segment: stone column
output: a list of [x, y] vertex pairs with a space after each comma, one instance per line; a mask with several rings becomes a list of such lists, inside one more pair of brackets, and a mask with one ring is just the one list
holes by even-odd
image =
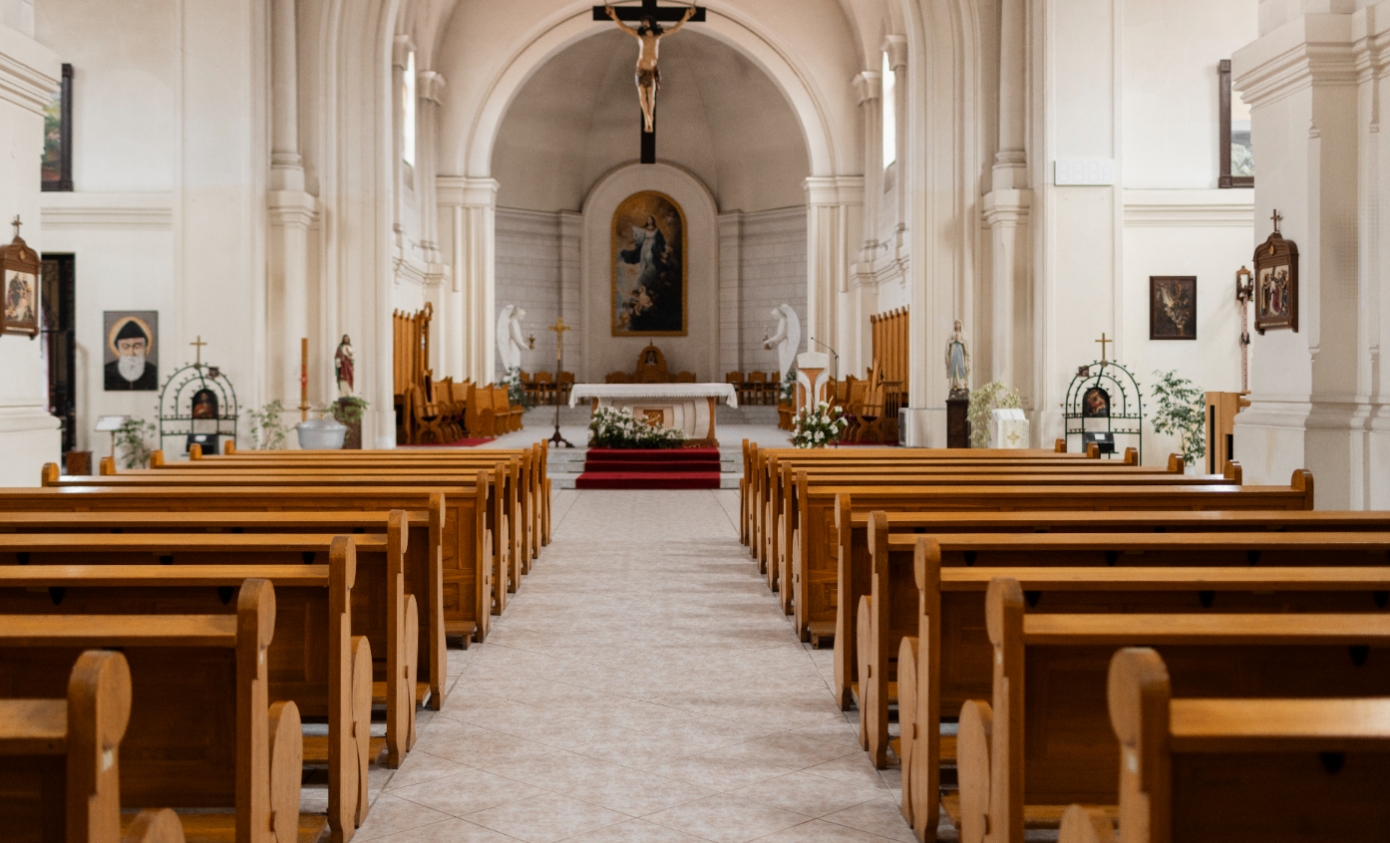
[[1281, 232], [1299, 248], [1298, 332], [1279, 330], [1253, 336], [1250, 407], [1236, 417], [1235, 458], [1243, 464], [1247, 483], [1288, 483], [1292, 470], [1308, 467], [1316, 477], [1318, 509], [1390, 507], [1390, 437], [1383, 415], [1384, 377], [1379, 366], [1386, 281], [1378, 266], [1377, 243], [1387, 235], [1375, 211], [1386, 191], [1378, 134], [1382, 80], [1388, 69], [1380, 52], [1390, 35], [1390, 16], [1384, 3], [1347, 14], [1320, 14], [1327, 4], [1296, 0], [1279, 7], [1261, 8], [1261, 38], [1233, 55], [1233, 82], [1252, 108], [1252, 132], [1259, 149], [1255, 190], [1256, 245], [1268, 237], [1275, 208], [1282, 216]]
[[711, 374], [709, 380], [721, 380], [726, 372], [744, 371], [744, 343], [750, 341], [743, 336], [742, 249], [743, 212], [736, 211], [718, 215], [719, 255], [720, 359], [720, 371]]
[[453, 292], [458, 296], [458, 307], [450, 317], [452, 336], [458, 337], [458, 342], [451, 342], [448, 361], [452, 371], [481, 385], [492, 382], [495, 362], [495, 220], [498, 183], [490, 178], [441, 176], [436, 179], [438, 208], [441, 221], [449, 226], [447, 239], [442, 244], [445, 261], [449, 266]]
[[885, 38], [883, 50], [887, 53], [890, 67], [895, 74], [896, 144], [897, 153], [896, 172], [898, 220], [892, 252], [895, 261], [899, 262], [899, 269], [904, 272], [907, 254], [908, 186], [910, 175], [908, 161], [910, 157], [908, 153], [910, 99], [908, 95], [908, 43], [905, 36], [891, 35]]
[[1024, 392], [1025, 404], [1031, 406], [1032, 376], [1017, 358], [1018, 350], [1032, 347], [1028, 336], [1030, 279], [1029, 218], [1032, 199], [1026, 156], [1026, 96], [1025, 13], [1023, 0], [1002, 0], [1000, 23], [1000, 44], [998, 145], [992, 172], [992, 189], [984, 198], [984, 220], [990, 231], [992, 254], [990, 288], [991, 300], [990, 377]]
[[403, 220], [404, 204], [404, 166], [402, 142], [404, 131], [404, 109], [401, 100], [409, 54], [414, 51], [413, 40], [407, 35], [397, 35], [394, 40], [392, 54], [392, 95], [390, 99], [392, 106], [392, 147], [393, 151], [392, 170], [393, 198], [392, 205], [395, 254], [399, 260], [407, 253]]
[[[268, 199], [268, 264], [270, 289], [267, 332], [271, 348], [267, 356], [269, 396], [281, 398], [289, 411], [298, 407], [301, 354], [301, 338], [309, 336], [308, 243], [309, 229], [318, 213], [318, 200], [305, 191], [305, 179], [298, 135], [296, 0], [274, 0], [271, 10], [271, 82], [272, 86], [271, 159]], [[310, 344], [310, 372], [324, 372], [323, 346], [329, 338], [317, 336]], [[310, 399], [326, 399], [331, 393], [316, 385]]]
[[843, 346], [848, 337], [846, 323], [857, 315], [847, 312], [848, 308], [835, 306], [840, 299], [848, 297], [850, 266], [853, 256], [858, 250], [861, 230], [859, 217], [863, 202], [863, 176], [813, 177], [805, 180], [808, 217], [807, 240], [808, 247], [807, 348], [812, 351], [832, 351], [832, 372], [837, 378], [846, 373]]
[[[567, 325], [579, 327], [582, 317], [582, 276], [581, 247], [583, 227], [583, 214], [563, 210], [559, 215], [560, 246], [559, 311]], [[583, 369], [584, 361], [577, 331], [568, 333], [564, 350], [564, 370], [579, 374]]]
[[463, 340], [459, 328], [449, 316], [457, 314], [460, 308], [452, 290], [449, 267], [443, 262], [439, 245], [439, 216], [436, 198], [437, 136], [437, 121], [445, 80], [439, 73], [427, 70], [417, 72], [417, 107], [416, 158], [414, 184], [420, 219], [420, 253], [425, 262], [424, 284], [426, 299], [432, 303], [439, 317], [436, 332], [432, 335], [430, 364], [437, 378], [458, 377], [457, 370], [451, 367], [449, 348]]

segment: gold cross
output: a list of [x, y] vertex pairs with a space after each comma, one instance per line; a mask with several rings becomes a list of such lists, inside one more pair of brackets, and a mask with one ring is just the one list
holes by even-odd
[[547, 329], [557, 333], [557, 356], [560, 354], [563, 347], [563, 333], [574, 329], [570, 326], [566, 325], [563, 321], [563, 316], [559, 316], [556, 323]]
[[1102, 338], [1095, 341], [1102, 345], [1102, 355], [1101, 362], [1104, 363], [1108, 362], [1106, 358], [1106, 348], [1107, 344], [1113, 344], [1115, 341], [1111, 339], [1107, 339], [1106, 335], [1103, 331]]
[[19, 238], [21, 225], [22, 225], [20, 215], [17, 214], [13, 220], [12, 224], [15, 229], [15, 238]]
[[209, 344], [201, 340], [201, 336], [199, 334], [195, 342], [189, 343], [196, 348], [197, 359], [195, 365], [201, 365], [201, 348], [207, 344]]
[[1271, 218], [1274, 226], [1274, 233], [1280, 233], [1280, 223], [1283, 218], [1275, 208]]

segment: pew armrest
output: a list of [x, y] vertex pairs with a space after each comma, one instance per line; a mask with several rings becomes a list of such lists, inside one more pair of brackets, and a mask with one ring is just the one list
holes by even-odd
[[1061, 821], [1059, 843], [1115, 843], [1115, 830], [1112, 820], [1101, 810], [1072, 804], [1065, 811]]
[[182, 824], [175, 812], [169, 809], [142, 810], [121, 838], [121, 843], [184, 843], [185, 838]]

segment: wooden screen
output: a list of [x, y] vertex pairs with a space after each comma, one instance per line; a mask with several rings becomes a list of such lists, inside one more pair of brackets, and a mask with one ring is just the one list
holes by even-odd
[[880, 367], [882, 381], [889, 384], [901, 384], [905, 389], [909, 372], [909, 350], [908, 343], [909, 331], [908, 308], [901, 308], [871, 317], [873, 358], [876, 366]]
[[393, 391], [398, 397], [406, 394], [412, 386], [423, 386], [429, 373], [429, 328], [432, 317], [432, 304], [427, 303], [423, 309], [414, 313], [395, 311], [393, 315], [394, 342], [393, 351]]

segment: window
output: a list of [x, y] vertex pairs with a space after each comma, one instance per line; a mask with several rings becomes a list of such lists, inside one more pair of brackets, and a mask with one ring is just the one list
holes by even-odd
[[1254, 179], [1254, 163], [1251, 130], [1251, 111], [1239, 93], [1232, 90], [1231, 63], [1228, 59], [1219, 62], [1220, 152], [1219, 184], [1220, 188], [1252, 187]]
[[416, 82], [415, 55], [412, 51], [407, 54], [406, 65], [403, 75], [402, 92], [403, 123], [402, 140], [402, 160], [413, 169], [416, 161]]
[[882, 118], [883, 165], [886, 169], [896, 162], [897, 148], [896, 75], [891, 66], [887, 51], [882, 54]]

